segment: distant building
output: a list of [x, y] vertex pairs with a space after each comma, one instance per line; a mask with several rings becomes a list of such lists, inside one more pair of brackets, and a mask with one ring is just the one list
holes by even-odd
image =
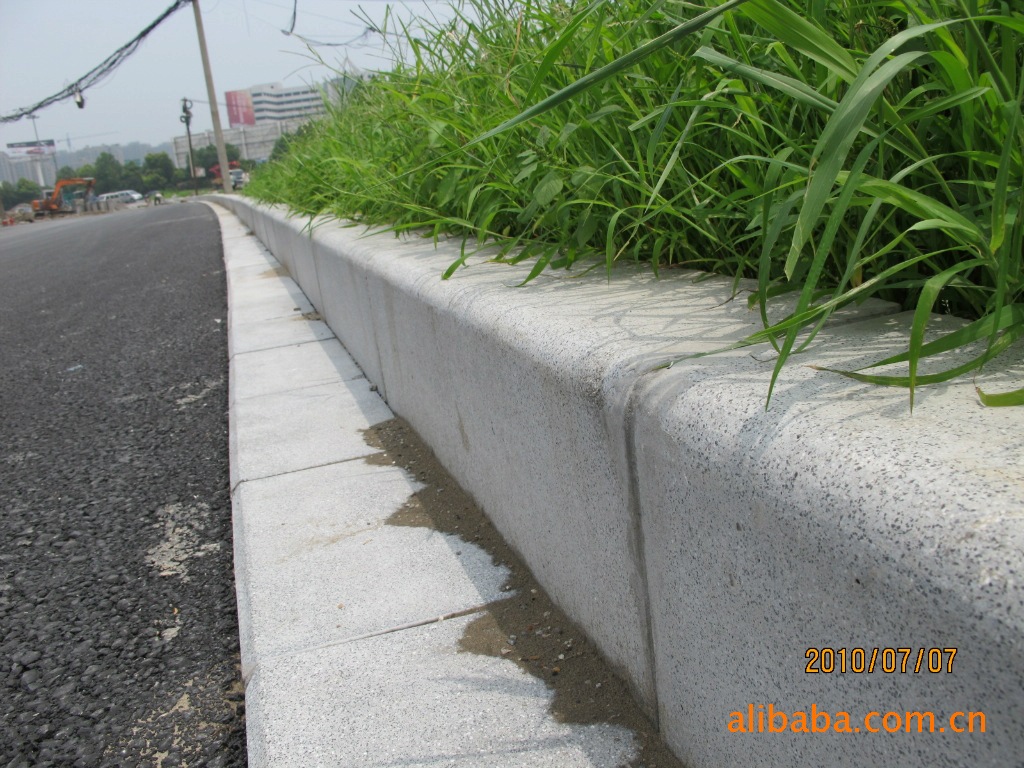
[[144, 163], [146, 155], [151, 154], [157, 154], [163, 152], [171, 156], [173, 150], [173, 146], [170, 142], [166, 142], [156, 145], [140, 142], [132, 141], [122, 146], [124, 160], [121, 162], [127, 162], [134, 161], [140, 164]]
[[[284, 134], [293, 133], [309, 119], [307, 118], [294, 119], [266, 122], [258, 125], [233, 127], [222, 130], [225, 143], [234, 145], [239, 148], [241, 158], [260, 162], [267, 161], [277, 140]], [[186, 134], [173, 139], [174, 152], [173, 157], [177, 168], [188, 168], [188, 142]], [[215, 136], [212, 130], [192, 132], [192, 145], [195, 150], [215, 144]]]
[[[345, 74], [320, 86], [285, 86], [279, 83], [258, 85], [246, 89], [224, 92], [230, 128], [224, 129], [224, 141], [239, 148], [241, 158], [261, 162], [268, 160], [276, 142], [282, 135], [293, 133], [306, 122], [325, 113], [324, 94], [329, 99], [338, 99], [367, 77], [361, 74]], [[187, 136], [183, 135], [173, 139], [173, 155], [176, 167], [188, 168], [188, 147]], [[192, 134], [193, 149], [198, 149], [216, 143], [212, 130]]]
[[245, 90], [225, 92], [230, 127], [253, 126], [266, 122], [298, 119], [315, 117], [324, 113], [323, 96], [320, 89], [305, 85], [299, 86], [287, 86], [278, 83], [257, 85]]
[[8, 182], [12, 184], [16, 184], [19, 176], [11, 159], [5, 152], [0, 151], [0, 182]]
[[58, 165], [62, 166], [66, 165], [76, 169], [88, 164], [94, 164], [98, 158], [100, 154], [107, 153], [114, 157], [117, 162], [123, 165], [127, 160], [123, 147], [119, 144], [101, 144], [71, 151], [57, 150]]
[[309, 119], [325, 113], [324, 95], [331, 99], [348, 91], [365, 77], [360, 74], [345, 74], [320, 86], [285, 86], [280, 83], [255, 85], [243, 90], [225, 92], [230, 127], [254, 126], [269, 122], [300, 119]]
[[0, 151], [0, 182], [6, 181], [15, 185], [20, 178], [24, 178], [44, 186], [53, 186], [56, 172], [52, 156], [46, 158], [22, 156], [10, 156], [7, 152]]

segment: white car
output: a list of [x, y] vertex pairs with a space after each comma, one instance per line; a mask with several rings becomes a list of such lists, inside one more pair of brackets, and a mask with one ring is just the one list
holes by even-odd
[[104, 201], [118, 202], [124, 204], [142, 201], [144, 196], [133, 190], [123, 190], [118, 192], [107, 193], [99, 196], [97, 200]]

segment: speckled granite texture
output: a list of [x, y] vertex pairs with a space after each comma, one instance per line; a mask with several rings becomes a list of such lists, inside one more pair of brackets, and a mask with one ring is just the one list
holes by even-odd
[[[624, 673], [678, 755], [690, 766], [1023, 766], [1024, 745], [1024, 410], [980, 407], [971, 380], [921, 389], [911, 416], [905, 391], [876, 388], [811, 370], [808, 364], [855, 367], [901, 347], [911, 319], [892, 305], [873, 301], [845, 313], [783, 371], [770, 410], [763, 407], [772, 365], [770, 347], [756, 347], [651, 370], [669, 357], [718, 348], [758, 328], [759, 320], [720, 278], [695, 283], [683, 272], [658, 280], [635, 269], [571, 279], [553, 273], [515, 291], [524, 271], [481, 262], [443, 282], [439, 273], [458, 256], [458, 248], [321, 223], [310, 232], [304, 221], [235, 197], [220, 197], [282, 261], [394, 411], [411, 423], [530, 565], [538, 579]], [[849, 713], [855, 733], [730, 733], [728, 724], [752, 711], [810, 712]], [[848, 667], [855, 647], [876, 658], [873, 673], [805, 673], [810, 648], [844, 649]], [[1019, 353], [975, 382], [996, 391], [1018, 385], [1024, 364]], [[969, 711], [985, 713], [985, 733], [952, 733], [950, 715]], [[935, 733], [916, 734], [918, 717], [907, 712], [934, 713]], [[942, 673], [927, 673], [928, 649], [941, 649]], [[881, 671], [894, 655], [909, 671]], [[935, 317], [934, 328], [954, 327], [957, 320]], [[900, 733], [883, 732], [897, 721], [888, 712], [900, 714]], [[913, 670], [922, 648], [922, 672]]]

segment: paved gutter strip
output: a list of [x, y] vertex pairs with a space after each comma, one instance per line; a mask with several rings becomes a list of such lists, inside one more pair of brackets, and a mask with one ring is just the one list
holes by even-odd
[[[811, 370], [809, 364], [853, 369], [896, 350], [906, 337], [912, 315], [878, 301], [848, 311], [782, 374], [770, 410], [763, 408], [772, 362], [767, 346], [702, 358], [652, 373], [652, 366], [669, 358], [719, 348], [760, 327], [741, 299], [729, 301], [729, 280], [654, 279], [641, 273], [567, 280], [545, 275], [525, 290], [510, 290], [524, 272], [482, 263], [443, 282], [438, 277], [459, 249], [328, 225], [314, 227], [243, 199], [220, 197], [282, 261], [394, 411], [407, 419], [525, 560], [552, 596], [626, 675], [678, 755], [689, 765], [789, 765], [1024, 766], [1024, 499], [1024, 414], [1018, 409], [982, 409], [972, 385], [998, 391], [1017, 386], [1024, 364], [1018, 355], [972, 381], [921, 389], [911, 416], [905, 391], [880, 389]], [[870, 711], [934, 711], [942, 726], [953, 711], [983, 711], [988, 721], [985, 734], [737, 735], [726, 730], [731, 713], [769, 704], [786, 712], [807, 711], [813, 702], [820, 711], [850, 711], [857, 725]], [[807, 648], [958, 648], [952, 674], [805, 674]], [[957, 328], [955, 318], [934, 317], [933, 329]]]
[[637, 765], [638, 745], [634, 732], [618, 724], [577, 725], [560, 722], [549, 711], [553, 694], [545, 684], [507, 660], [463, 651], [469, 626], [491, 607], [510, 599], [508, 568], [493, 564], [491, 554], [457, 536], [391, 522], [415, 492], [426, 488], [401, 468], [365, 460], [387, 455], [364, 440], [364, 429], [393, 419], [393, 415], [332, 334], [325, 332], [290, 278], [282, 277], [277, 263], [231, 215], [216, 208], [220, 216], [229, 288], [231, 451], [236, 576], [250, 766], [465, 766], [578, 768]]

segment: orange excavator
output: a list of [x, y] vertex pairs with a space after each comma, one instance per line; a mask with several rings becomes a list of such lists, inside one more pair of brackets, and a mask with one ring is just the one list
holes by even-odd
[[[85, 201], [87, 201], [96, 179], [89, 177], [58, 180], [52, 192], [47, 191], [42, 199], [32, 201], [32, 207], [36, 218], [40, 216], [75, 212], [74, 199], [79, 197]], [[84, 186], [84, 190], [77, 190], [69, 194], [65, 192], [65, 187]]]

